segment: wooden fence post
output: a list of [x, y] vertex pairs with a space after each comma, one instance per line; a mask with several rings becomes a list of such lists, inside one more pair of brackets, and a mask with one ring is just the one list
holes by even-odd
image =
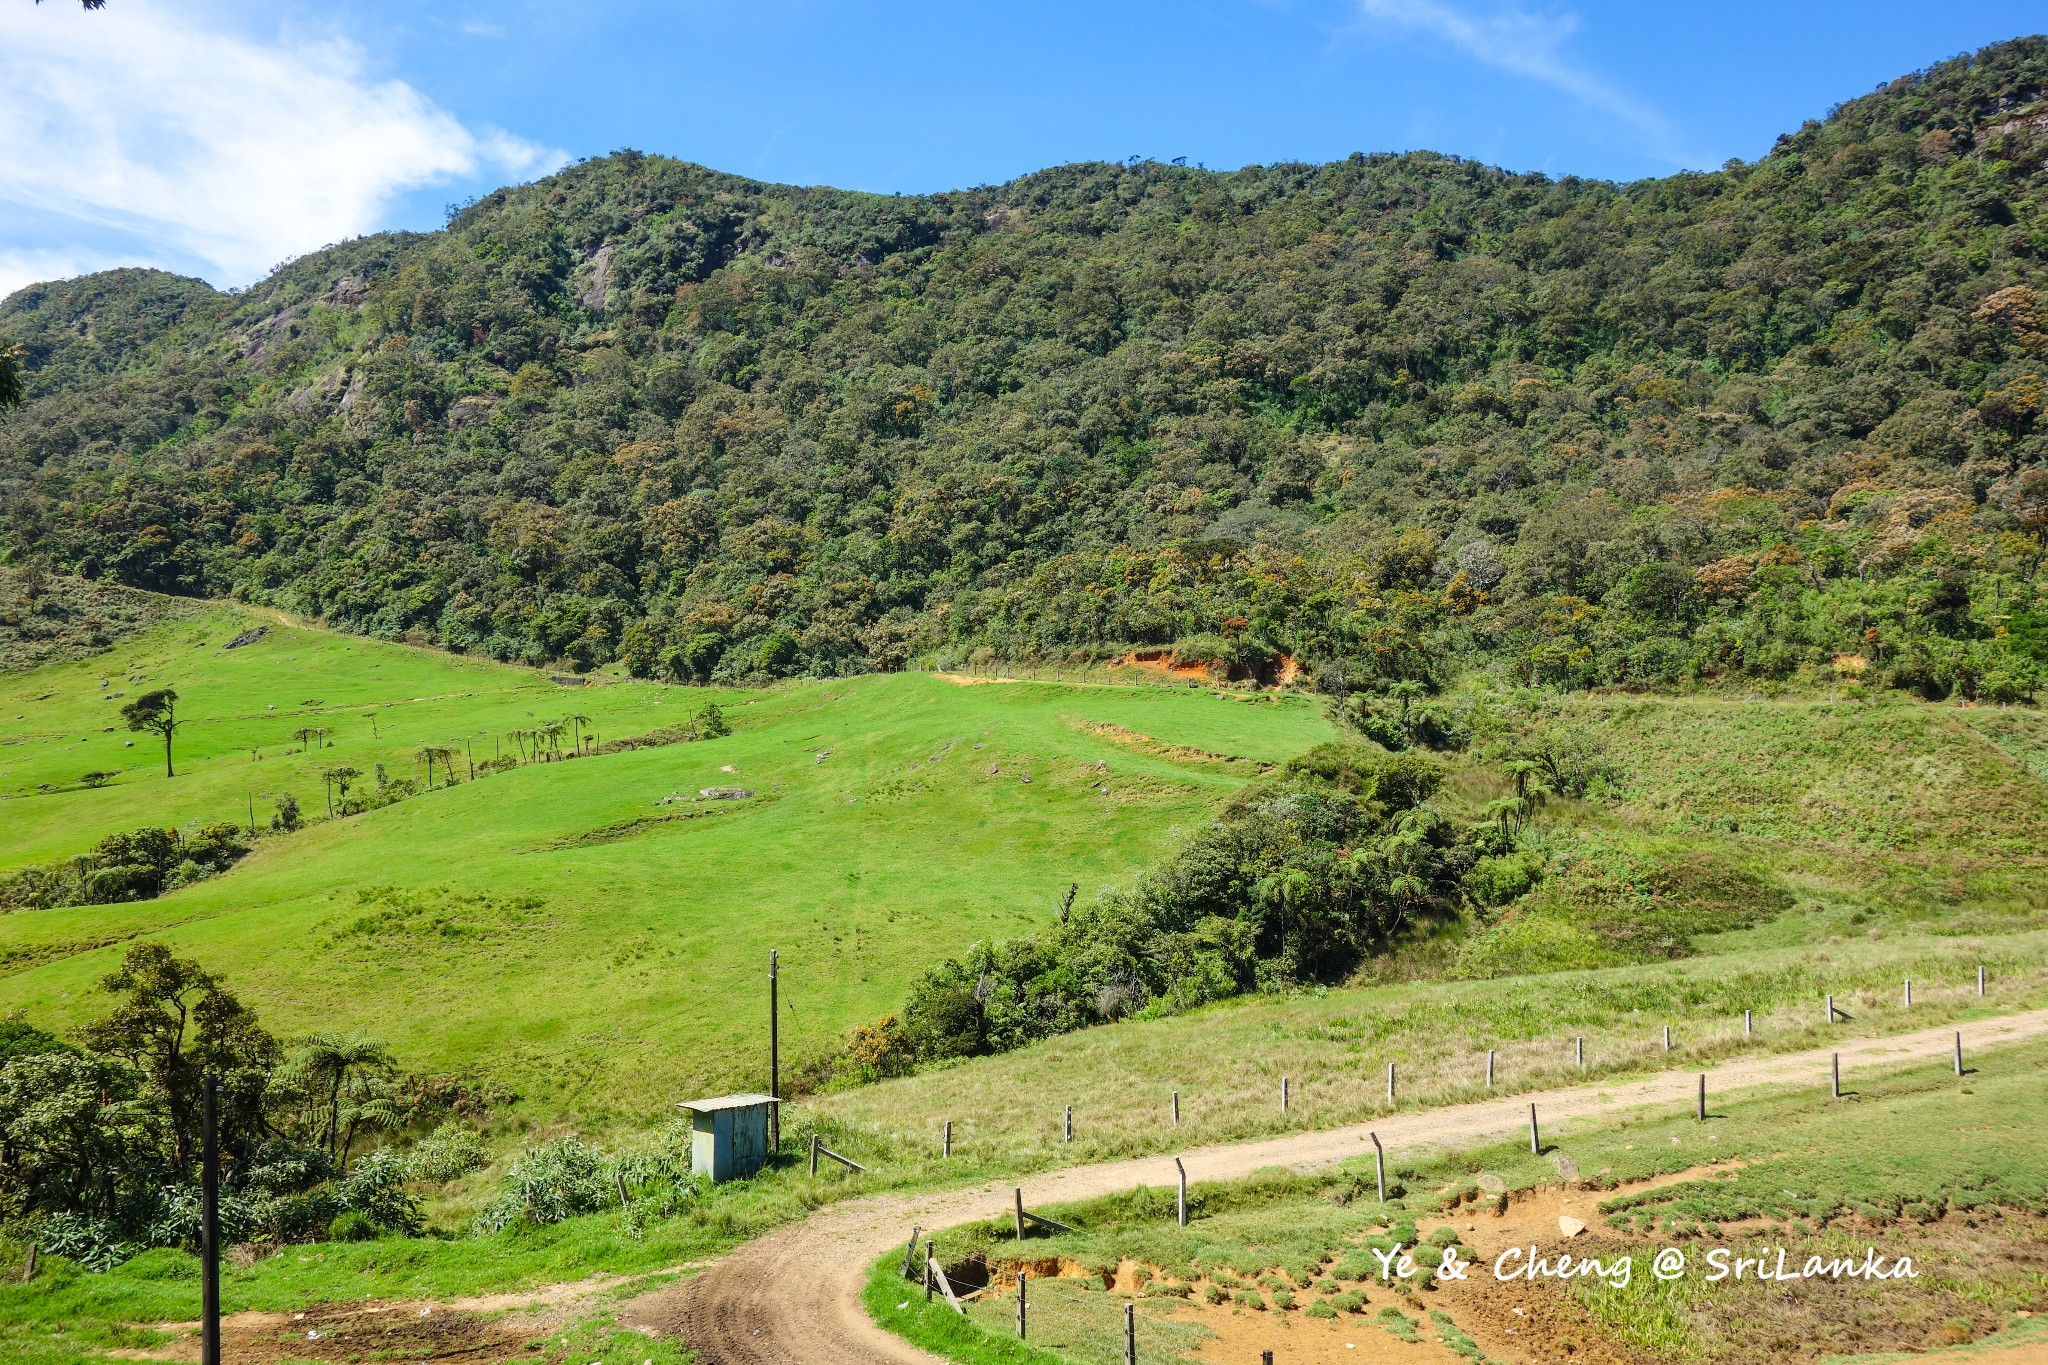
[[1541, 1155], [1540, 1146], [1539, 1131], [1536, 1105], [1531, 1102], [1529, 1119], [1530, 1141], [1530, 1148], [1532, 1155]]
[[1495, 1079], [1495, 1073], [1496, 1053], [1494, 1049], [1489, 1049], [1487, 1053], [1486, 1068], [1486, 1088], [1490, 1089], [1494, 1087]]
[[1071, 1104], [1065, 1106], [1064, 1125], [1064, 1141], [1071, 1142], [1073, 1135], [1073, 1108]]
[[1370, 1132], [1369, 1137], [1375, 1147], [1376, 1175], [1379, 1201], [1384, 1204], [1387, 1198], [1385, 1174], [1384, 1149], [1375, 1132]]
[[1961, 1034], [1958, 1030], [1954, 1036], [1954, 1069], [1956, 1076], [1961, 1077], [1965, 1074]]
[[1177, 1173], [1177, 1200], [1176, 1207], [1177, 1225], [1184, 1227], [1188, 1225], [1187, 1192], [1187, 1176], [1181, 1159], [1176, 1156], [1175, 1161]]
[[1704, 1123], [1707, 1118], [1707, 1104], [1706, 1097], [1707, 1077], [1703, 1072], [1698, 1079], [1697, 1106], [1697, 1120]]
[[809, 1174], [813, 1177], [817, 1176], [820, 1139], [815, 1132], [811, 1135], [809, 1149]]
[[1912, 1005], [1912, 983], [1910, 978], [1904, 978], [1902, 1007], [1909, 1009]]
[[1984, 966], [1980, 965], [1976, 968], [1977, 984], [1977, 995], [1982, 998], [1986, 993], [1986, 972]]
[[1135, 1305], [1127, 1302], [1124, 1306], [1125, 1351], [1125, 1365], [1136, 1365], [1137, 1359], [1135, 1336]]
[[1667, 1024], [1663, 1026], [1662, 1038], [1663, 1042], [1663, 1049], [1667, 1052], [1672, 1051], [1672, 1038], [1670, 1026]]
[[1281, 1078], [1280, 1091], [1280, 1108], [1283, 1116], [1287, 1115], [1289, 1108], [1289, 1078], [1283, 1074]]
[[1025, 1236], [1025, 1222], [1024, 1209], [1021, 1192], [1021, 1187], [1017, 1187], [1013, 1190], [1015, 1205], [1015, 1224], [1017, 1240], [1021, 1243]]
[[1396, 1068], [1395, 1063], [1389, 1061], [1387, 1069], [1386, 1090], [1386, 1099], [1390, 1105], [1396, 1103]]
[[914, 1224], [906, 1250], [902, 1270], [902, 1278], [908, 1279], [911, 1267], [915, 1259], [915, 1252], [920, 1228]]
[[1180, 1103], [1178, 1091], [1174, 1090], [1171, 1097], [1172, 1124], [1177, 1127], [1180, 1123]]
[[1831, 1065], [1831, 1076], [1832, 1098], [1840, 1099], [1842, 1094], [1841, 1087], [1839, 1052], [1832, 1054]]
[[1027, 1302], [1026, 1283], [1029, 1275], [1021, 1268], [1018, 1272], [1016, 1313], [1018, 1337], [1020, 1341], [1027, 1339]]
[[953, 1125], [951, 1120], [946, 1120], [943, 1125], [942, 1136], [942, 1158], [950, 1160], [952, 1144], [952, 1133]]
[[1753, 1036], [1753, 1028], [1752, 1011], [1749, 1009], [1744, 1009], [1744, 1034], [1745, 1038]]
[[1831, 1025], [1836, 1021], [1836, 1012], [1833, 995], [1829, 993], [1826, 997], [1826, 1022]]
[[1575, 1039], [1576, 1062], [1579, 1068], [1583, 1069], [1585, 1065], [1585, 1056], [1584, 1039], [1581, 1035]]
[[218, 1105], [220, 1085], [218, 1076], [209, 1074], [203, 1078], [202, 1154], [202, 1202], [200, 1236], [202, 1249], [201, 1281], [202, 1289], [202, 1365], [221, 1365], [219, 1274], [221, 1254], [218, 1209], [219, 1168]]

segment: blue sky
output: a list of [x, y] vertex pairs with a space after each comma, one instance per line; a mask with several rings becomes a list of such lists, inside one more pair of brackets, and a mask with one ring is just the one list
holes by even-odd
[[836, 0], [517, 2], [116, 0], [94, 15], [65, 0], [0, 0], [0, 293], [31, 280], [119, 264], [155, 264], [235, 287], [280, 260], [363, 231], [439, 225], [444, 204], [627, 145], [765, 179], [907, 193], [1002, 180], [1057, 162], [1143, 155], [1222, 167], [1424, 147], [1518, 168], [1629, 180], [1762, 155], [1775, 135], [1889, 78], [1987, 43], [2048, 27], [2048, 7], [1991, 0], [1963, 8], [1922, 3], [1516, 4], [1474, 0], [1185, 0], [1181, 3], [842, 3]]

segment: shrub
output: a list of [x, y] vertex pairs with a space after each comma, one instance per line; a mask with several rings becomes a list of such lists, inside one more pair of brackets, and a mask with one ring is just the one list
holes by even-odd
[[417, 1200], [403, 1189], [404, 1171], [397, 1157], [388, 1151], [376, 1151], [362, 1158], [336, 1185], [336, 1195], [346, 1210], [360, 1213], [381, 1229], [415, 1235], [422, 1229], [424, 1223]]
[[433, 1183], [445, 1183], [481, 1168], [489, 1163], [489, 1150], [481, 1134], [471, 1127], [457, 1122], [448, 1122], [439, 1126], [431, 1136], [416, 1144], [404, 1159], [404, 1171], [407, 1179]]
[[610, 1170], [603, 1152], [573, 1138], [564, 1138], [524, 1152], [506, 1171], [503, 1192], [486, 1207], [476, 1222], [481, 1231], [497, 1231], [521, 1221], [545, 1226], [617, 1203]]
[[374, 1240], [378, 1234], [377, 1224], [367, 1214], [349, 1208], [333, 1218], [328, 1226], [327, 1232], [329, 1240], [340, 1242], [356, 1242]]

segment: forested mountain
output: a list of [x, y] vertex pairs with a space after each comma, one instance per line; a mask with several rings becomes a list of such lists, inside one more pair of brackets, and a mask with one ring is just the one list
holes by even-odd
[[0, 422], [5, 555], [163, 591], [268, 601], [376, 635], [418, 634], [489, 656], [720, 680], [1153, 645], [1255, 669], [1284, 651], [1371, 685], [1483, 663], [1524, 682], [1643, 685], [1856, 673], [1936, 695], [2026, 696], [2047, 653], [2036, 573], [2048, 524], [2048, 196], [2048, 40], [2027, 37], [1898, 80], [1781, 139], [1758, 161], [1627, 185], [1516, 174], [1426, 152], [1216, 172], [1151, 162], [1060, 166], [1005, 185], [905, 198], [769, 185], [627, 150], [469, 204], [440, 233], [380, 235], [315, 252], [235, 295], [154, 271], [124, 270], [21, 290], [0, 307], [0, 345], [20, 344], [30, 402]]

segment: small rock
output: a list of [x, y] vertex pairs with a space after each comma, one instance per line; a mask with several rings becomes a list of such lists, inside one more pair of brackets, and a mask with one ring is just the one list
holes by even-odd
[[1484, 1193], [1497, 1195], [1503, 1193], [1507, 1189], [1506, 1182], [1500, 1177], [1490, 1173], [1482, 1173], [1477, 1179], [1477, 1186]]
[[729, 773], [737, 773], [738, 769], [733, 764], [720, 765], [719, 771]]
[[1583, 1220], [1566, 1215], [1559, 1217], [1558, 1222], [1560, 1233], [1567, 1238], [1575, 1237], [1584, 1232], [1586, 1225]]
[[1026, 784], [1028, 784], [1033, 780], [1029, 774], [1023, 774], [1021, 777], [1021, 781]]
[[1566, 1181], [1577, 1181], [1580, 1177], [1580, 1172], [1574, 1159], [1568, 1155], [1560, 1152], [1554, 1158], [1554, 1163], [1560, 1178]]
[[700, 789], [699, 796], [704, 799], [713, 800], [741, 800], [753, 798], [756, 794], [753, 790], [734, 786], [717, 786]]

